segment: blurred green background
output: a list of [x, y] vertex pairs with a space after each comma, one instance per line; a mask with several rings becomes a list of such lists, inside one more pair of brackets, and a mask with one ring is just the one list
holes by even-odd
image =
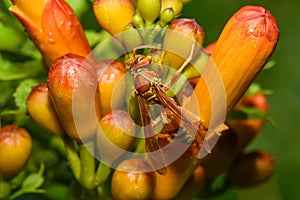
[[[300, 80], [298, 77], [300, 73], [300, 51], [298, 50], [300, 46], [300, 1], [296, 0], [287, 0], [283, 1], [275, 0], [271, 1], [263, 0], [242, 1], [232, 0], [212, 0], [208, 1], [198, 0], [194, 0], [184, 8], [183, 17], [195, 18], [203, 26], [206, 35], [205, 44], [208, 44], [216, 40], [226, 22], [231, 16], [235, 12], [245, 5], [259, 5], [268, 9], [277, 20], [280, 31], [280, 39], [272, 58], [277, 63], [274, 67], [266, 72], [261, 73], [257, 79], [263, 87], [272, 90], [273, 94], [269, 96], [270, 106], [270, 114], [276, 125], [267, 123], [263, 130], [249, 147], [249, 149], [262, 149], [273, 155], [276, 161], [276, 173], [270, 181], [255, 188], [240, 190], [231, 190], [216, 199], [236, 199], [240, 200], [257, 199], [273, 200], [288, 199], [300, 199], [300, 160], [298, 156], [300, 152], [300, 132], [297, 126], [300, 119]], [[87, 13], [83, 19], [84, 27], [88, 29], [96, 27], [95, 22], [90, 21], [90, 7], [89, 10], [82, 11]], [[80, 11], [82, 0], [67, 0]], [[0, 4], [0, 15], [4, 6]], [[3, 44], [9, 41], [0, 41]]]
[[218, 199], [237, 199], [241, 200], [256, 199], [274, 200], [285, 199], [300, 199], [300, 161], [299, 157], [300, 151], [300, 133], [298, 125], [300, 118], [300, 53], [299, 49], [300, 43], [300, 1], [294, 0], [281, 1], [277, 0], [270, 1], [264, 0], [241, 1], [215, 0], [208, 1], [194, 0], [184, 8], [184, 16], [194, 18], [203, 26], [206, 36], [205, 43], [208, 44], [217, 39], [224, 25], [231, 15], [245, 5], [259, 5], [268, 9], [276, 19], [280, 30], [280, 35], [279, 42], [271, 59], [276, 61], [276, 65], [271, 70], [261, 73], [257, 79], [264, 88], [270, 88], [274, 93], [268, 97], [270, 102], [270, 115], [275, 122], [275, 126], [270, 123], [267, 124], [249, 148], [252, 149], [263, 149], [272, 154], [276, 161], [276, 172], [272, 179], [267, 183], [252, 189], [234, 191], [230, 191]]

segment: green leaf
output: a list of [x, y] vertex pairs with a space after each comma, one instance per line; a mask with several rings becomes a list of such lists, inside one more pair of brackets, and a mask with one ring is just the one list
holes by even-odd
[[228, 117], [229, 120], [235, 120], [233, 119], [243, 120], [247, 120], [262, 119], [266, 119], [267, 117], [267, 113], [262, 110], [256, 108], [250, 107], [244, 107], [238, 110], [233, 110]]
[[0, 81], [6, 81], [13, 80], [22, 79], [30, 77], [34, 77], [38, 72], [42, 71], [42, 65], [40, 60], [32, 60], [24, 62], [13, 62], [10, 60], [4, 59], [4, 58], [0, 53]]
[[276, 63], [276, 61], [275, 60], [271, 60], [267, 62], [263, 69], [263, 71], [268, 70], [274, 67]]
[[37, 189], [42, 186], [45, 180], [43, 176], [44, 168], [45, 170], [45, 166], [42, 162], [40, 169], [38, 173], [33, 173], [27, 176], [25, 180], [23, 181], [22, 185], [22, 189], [29, 191], [33, 191]]
[[272, 94], [272, 91], [267, 89], [262, 89], [262, 88], [259, 83], [252, 83], [246, 92], [245, 95], [249, 95], [262, 94]]
[[14, 92], [15, 103], [18, 108], [22, 111], [26, 111], [26, 103], [25, 103], [28, 96], [31, 91], [32, 87], [38, 85], [40, 82], [38, 80], [34, 79], [27, 79], [23, 81], [22, 81], [17, 88], [15, 94]]
[[0, 80], [0, 92], [1, 90], [0, 99], [0, 108], [2, 108], [8, 104], [11, 99], [12, 96], [14, 92], [14, 84], [11, 82], [1, 82]]

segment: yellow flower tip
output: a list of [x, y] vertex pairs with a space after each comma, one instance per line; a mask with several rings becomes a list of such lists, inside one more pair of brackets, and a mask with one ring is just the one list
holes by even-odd
[[132, 21], [132, 19], [134, 12], [134, 8], [133, 4], [131, 0], [96, 0], [93, 5], [93, 9], [96, 19], [102, 28], [108, 32], [112, 35], [114, 35], [122, 32], [126, 26], [127, 25]]
[[15, 14], [24, 15], [26, 16], [33, 21], [34, 21], [35, 24], [41, 24], [41, 18], [45, 0], [12, 0], [12, 3], [15, 5], [8, 8]]

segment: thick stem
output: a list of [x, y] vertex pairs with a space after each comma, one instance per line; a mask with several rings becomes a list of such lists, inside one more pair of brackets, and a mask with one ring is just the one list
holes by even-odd
[[80, 178], [79, 182], [80, 182], [82, 186], [86, 187], [88, 189], [93, 189], [93, 181], [95, 173], [95, 159], [91, 152], [89, 151], [93, 151], [94, 147], [94, 145], [93, 141], [88, 143], [79, 145], [79, 150], [81, 162], [81, 171]]
[[72, 139], [68, 138], [64, 138], [64, 142], [66, 151], [66, 156], [69, 163], [71, 169], [75, 178], [75, 179], [79, 181], [80, 177], [81, 169], [81, 162], [77, 153], [74, 142]]
[[0, 200], [4, 200], [7, 199], [11, 192], [11, 183], [7, 181], [5, 181], [0, 178]]

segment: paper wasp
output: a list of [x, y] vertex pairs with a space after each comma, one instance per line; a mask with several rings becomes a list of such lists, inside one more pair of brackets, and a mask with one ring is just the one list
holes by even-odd
[[[152, 56], [138, 54], [137, 52], [144, 49], [149, 49], [158, 50], [155, 46], [147, 45], [138, 47], [133, 50], [133, 56], [125, 61], [125, 64], [130, 72], [133, 76], [133, 82], [135, 90], [132, 95], [132, 97], [137, 98], [141, 120], [141, 124], [144, 128], [145, 140], [145, 147], [147, 152], [157, 152], [150, 157], [149, 158], [150, 162], [155, 165], [159, 162], [164, 162], [164, 158], [163, 154], [160, 150], [161, 148], [154, 130], [151, 124], [153, 123], [151, 117], [148, 105], [158, 104], [162, 106], [165, 112], [172, 116], [167, 125], [172, 123], [173, 128], [177, 129], [179, 125], [185, 129], [183, 136], [184, 140], [190, 143], [194, 141], [200, 145], [203, 143], [205, 136], [205, 132], [207, 128], [200, 119], [184, 108], [173, 98], [168, 96], [166, 92], [170, 87], [170, 85], [162, 83], [162, 79], [159, 77], [162, 67], [165, 52], [161, 50], [161, 56], [158, 62], [158, 69], [156, 73], [149, 68], [152, 63]], [[192, 58], [190, 56], [185, 63], [181, 66], [179, 70], [182, 70]], [[166, 174], [166, 168], [162, 168], [156, 171], [161, 174]], [[171, 82], [175, 82], [173, 78]], [[180, 71], [176, 72], [180, 74]], [[176, 76], [179, 75], [175, 73]]]

